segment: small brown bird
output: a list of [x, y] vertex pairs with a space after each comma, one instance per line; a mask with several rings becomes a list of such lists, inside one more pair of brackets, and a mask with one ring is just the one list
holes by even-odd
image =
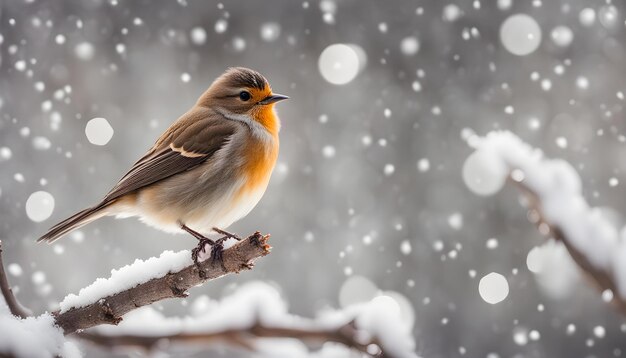
[[[206, 244], [216, 244], [214, 253], [219, 253], [221, 241], [228, 237], [238, 237], [222, 230], [249, 213], [259, 201], [265, 192], [278, 156], [280, 122], [274, 110], [274, 104], [289, 97], [273, 93], [267, 80], [258, 72], [245, 68], [238, 67], [229, 69], [204, 92], [193, 107], [172, 124], [161, 136], [150, 150], [124, 175], [113, 189], [96, 205], [79, 212], [51, 228], [38, 241], [52, 242], [72, 231], [102, 217], [114, 215], [120, 217], [137, 216], [147, 224], [168, 232], [187, 232], [201, 241], [193, 253], [196, 262], [199, 250], [203, 250]], [[225, 236], [217, 242], [203, 236], [213, 231]]]

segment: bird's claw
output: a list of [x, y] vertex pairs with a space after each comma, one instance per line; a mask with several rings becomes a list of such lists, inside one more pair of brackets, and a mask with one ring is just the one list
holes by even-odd
[[195, 264], [199, 265], [201, 253], [206, 253], [206, 245], [211, 246], [211, 252], [210, 256], [213, 261], [218, 262], [222, 262], [223, 259], [224, 243], [227, 239], [232, 238], [238, 241], [243, 239], [235, 234], [214, 227], [212, 230], [224, 236], [216, 240], [212, 240], [193, 230], [181, 223], [180, 224], [181, 228], [189, 233], [198, 239], [198, 244], [192, 251], [192, 259]]
[[192, 254], [191, 256], [193, 261], [197, 266], [199, 263], [200, 253], [206, 253], [206, 245], [209, 245], [213, 247], [216, 243], [215, 241], [207, 238], [202, 238], [204, 239], [199, 239], [198, 245], [193, 249], [192, 250]]
[[224, 240], [223, 238], [218, 240], [212, 245], [211, 250], [211, 259], [215, 262], [222, 262], [223, 258], [224, 246], [223, 244]]

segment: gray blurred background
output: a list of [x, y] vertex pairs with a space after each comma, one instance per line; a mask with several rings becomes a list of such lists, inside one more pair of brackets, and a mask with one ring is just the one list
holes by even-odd
[[[292, 97], [277, 106], [282, 122], [280, 159], [267, 193], [254, 211], [229, 229], [242, 235], [258, 230], [272, 234], [273, 252], [252, 271], [229, 277], [193, 290], [192, 297], [204, 294], [216, 299], [238, 283], [258, 279], [273, 282], [282, 290], [294, 313], [310, 316], [323, 307], [340, 307], [339, 291], [349, 277], [364, 276], [379, 288], [409, 300], [404, 309], [415, 317], [415, 334], [419, 353], [426, 357], [605, 357], [626, 355], [626, 324], [583, 280], [556, 297], [543, 290], [525, 264], [528, 251], [545, 241], [527, 221], [515, 190], [508, 188], [494, 197], [477, 197], [466, 188], [461, 177], [462, 164], [470, 151], [460, 135], [465, 127], [482, 134], [494, 129], [510, 129], [551, 156], [567, 159], [581, 172], [586, 197], [595, 206], [605, 207], [619, 226], [626, 211], [625, 188], [626, 9], [624, 0], [356, 1], [200, 1], [90, 0], [80, 1], [0, 0], [0, 232], [7, 264], [13, 264], [11, 278], [23, 303], [39, 312], [54, 308], [63, 297], [137, 258], [147, 258], [167, 250], [189, 249], [196, 243], [192, 237], [161, 233], [133, 219], [105, 219], [85, 227], [80, 233], [51, 246], [35, 244], [35, 239], [58, 221], [99, 200], [172, 121], [187, 110], [214, 79], [230, 66], [246, 66], [264, 73], [275, 91]], [[317, 63], [324, 48], [337, 43], [356, 44], [368, 60], [353, 81], [339, 87], [324, 80]], [[538, 23], [542, 36], [537, 50], [525, 56], [515, 56], [504, 47], [499, 34], [501, 23], [515, 13], [526, 13]], [[478, 279], [493, 271], [506, 276], [511, 291], [505, 300], [493, 306], [479, 296]], [[28, 219], [25, 201], [39, 189], [50, 193], [56, 202], [51, 217], [39, 223]], [[86, 122], [95, 117], [107, 118], [115, 133], [106, 146], [91, 145], [85, 134]], [[187, 311], [180, 300], [159, 304], [167, 314]], [[497, 249], [485, 246], [489, 238], [497, 238]], [[552, 30], [565, 25], [568, 31]]]

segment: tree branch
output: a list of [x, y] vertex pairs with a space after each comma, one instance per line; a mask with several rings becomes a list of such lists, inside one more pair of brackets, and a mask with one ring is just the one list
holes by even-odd
[[33, 314], [18, 302], [9, 284], [7, 276], [4, 268], [4, 264], [2, 258], [2, 242], [0, 239], [0, 289], [9, 309], [12, 314], [20, 318], [25, 318]]
[[145, 306], [164, 299], [187, 296], [187, 290], [208, 281], [231, 273], [235, 273], [252, 268], [255, 259], [269, 254], [271, 248], [267, 243], [269, 235], [264, 236], [257, 232], [223, 251], [222, 261], [209, 259], [197, 264], [193, 264], [176, 273], [170, 273], [162, 277], [153, 279], [129, 289], [101, 299], [94, 303], [87, 306], [54, 313], [57, 325], [62, 328], [66, 335], [102, 324], [110, 324], [117, 325], [122, 319], [123, 315], [139, 307]]
[[589, 260], [584, 253], [578, 250], [564, 233], [562, 229], [554, 224], [547, 221], [542, 211], [542, 204], [539, 196], [523, 183], [523, 181], [517, 181], [508, 176], [508, 182], [513, 183], [525, 196], [528, 200], [529, 204], [528, 209], [537, 213], [538, 220], [535, 223], [538, 228], [543, 227], [548, 229], [547, 234], [544, 229], [539, 231], [552, 237], [556, 240], [562, 242], [573, 260], [586, 275], [597, 289], [602, 293], [608, 289], [613, 293], [611, 303], [624, 315], [626, 315], [626, 301], [619, 295], [615, 281], [610, 273], [595, 267]]
[[354, 323], [350, 322], [336, 329], [306, 329], [286, 327], [277, 327], [269, 326], [258, 321], [250, 327], [239, 329], [230, 329], [208, 333], [185, 333], [170, 335], [150, 336], [128, 335], [107, 335], [89, 332], [80, 333], [78, 337], [100, 346], [108, 348], [115, 347], [138, 347], [150, 352], [162, 344], [181, 343], [191, 343], [208, 345], [216, 341], [220, 341], [249, 350], [254, 351], [254, 346], [250, 340], [256, 338], [293, 338], [309, 344], [319, 344], [327, 342], [334, 342], [368, 355], [380, 358], [389, 357], [381, 350], [379, 354], [373, 355], [366, 350], [370, 344], [377, 344], [380, 349], [380, 344], [374, 339], [367, 342], [361, 342], [358, 338], [359, 332]]
[[[192, 264], [175, 273], [170, 273], [109, 296], [100, 298], [94, 303], [81, 307], [72, 308], [66, 311], [53, 313], [55, 324], [60, 327], [65, 335], [76, 333], [77, 337], [103, 347], [137, 347], [149, 351], [160, 349], [169, 344], [196, 344], [209, 345], [215, 342], [222, 342], [251, 351], [255, 350], [254, 340], [260, 338], [289, 338], [296, 339], [310, 346], [320, 345], [329, 342], [334, 342], [371, 357], [384, 358], [396, 357], [386, 351], [381, 337], [360, 328], [356, 324], [358, 317], [344, 324], [330, 328], [326, 325], [319, 326], [314, 323], [305, 327], [266, 325], [259, 316], [251, 327], [235, 328], [224, 328], [223, 330], [204, 333], [183, 333], [167, 335], [147, 336], [130, 334], [120, 335], [109, 335], [96, 332], [83, 332], [83, 330], [103, 324], [119, 324], [123, 315], [135, 309], [167, 298], [186, 297], [188, 289], [224, 275], [252, 268], [254, 260], [270, 253], [270, 247], [267, 243], [269, 235], [264, 236], [257, 232], [223, 251], [221, 260], [208, 259], [197, 264]], [[2, 249], [0, 241], [0, 285], [4, 296], [13, 314], [23, 318], [31, 315], [28, 311], [22, 308], [13, 295], [6, 277], [1, 255]], [[407, 355], [398, 355], [397, 357], [417, 357], [411, 352]], [[0, 358], [13, 356], [0, 354]], [[393, 351], [397, 351], [397, 347], [393, 347]]]

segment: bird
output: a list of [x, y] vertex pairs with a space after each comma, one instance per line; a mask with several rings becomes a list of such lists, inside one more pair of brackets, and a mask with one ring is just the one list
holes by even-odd
[[[255, 207], [265, 192], [278, 157], [280, 122], [274, 107], [275, 103], [290, 97], [273, 93], [269, 83], [265, 77], [258, 72], [244, 67], [231, 67], [219, 76], [199, 98], [192, 108], [173, 122], [151, 147], [98, 203], [79, 212], [55, 225], [36, 241], [52, 243], [68, 233], [105, 216], [136, 217], [148, 225], [169, 233], [189, 233], [200, 241], [192, 253], [192, 258], [197, 264], [200, 251], [204, 252], [207, 244], [215, 248], [210, 254], [217, 257], [223, 248], [222, 242], [229, 237], [240, 239], [237, 235], [224, 231], [234, 222], [244, 217]], [[206, 236], [214, 232], [223, 235], [219, 240], [212, 240]]]

